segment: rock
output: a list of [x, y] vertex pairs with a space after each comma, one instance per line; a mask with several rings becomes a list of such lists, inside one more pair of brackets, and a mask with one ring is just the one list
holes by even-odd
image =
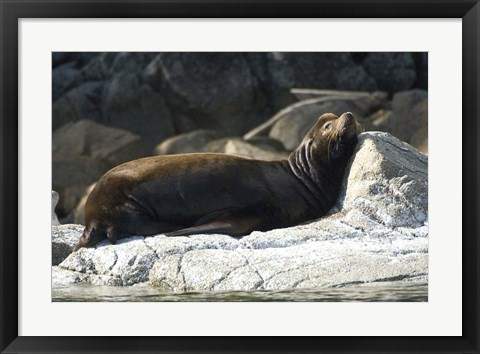
[[278, 52], [268, 53], [248, 52], [242, 54], [247, 62], [252, 73], [259, 83], [261, 90], [266, 99], [266, 112], [267, 116], [297, 101], [293, 95], [289, 91], [295, 84], [292, 70], [289, 66], [285, 64], [283, 54]]
[[52, 191], [52, 199], [51, 204], [52, 220], [51, 222], [52, 226], [56, 226], [60, 225], [58, 218], [55, 212], [55, 209], [57, 204], [59, 200], [59, 195], [56, 191]]
[[362, 63], [368, 74], [372, 76], [376, 81], [377, 89], [386, 91], [390, 93], [407, 90], [413, 87], [417, 78], [415, 64], [411, 53], [405, 52], [372, 52], [367, 55], [366, 59]]
[[[225, 235], [195, 235], [187, 237], [168, 237], [161, 235], [150, 237], [132, 237], [121, 240], [117, 246], [104, 241], [93, 248], [83, 248], [67, 257], [55, 271], [62, 275], [58, 287], [73, 282], [90, 283], [108, 280], [124, 285], [130, 285], [149, 281], [150, 285], [166, 293], [193, 291], [276, 290], [298, 288], [340, 287], [354, 285], [404, 281], [422, 283], [428, 280], [428, 200], [427, 157], [408, 145], [386, 133], [370, 132], [361, 134], [353, 157], [348, 167], [339, 199], [328, 215], [318, 220], [289, 228], [253, 233], [242, 238], [236, 238]], [[77, 232], [78, 238], [81, 233], [80, 227]]]
[[339, 71], [336, 85], [334, 87], [345, 90], [361, 89], [367, 91], [373, 90], [377, 89], [377, 84], [370, 74], [366, 71], [364, 67], [359, 65], [349, 65], [340, 70]]
[[88, 275], [84, 273], [75, 272], [63, 269], [53, 265], [52, 270], [52, 287], [55, 288], [67, 287], [76, 284], [86, 283], [88, 279]]
[[122, 285], [121, 281], [115, 277], [90, 274], [66, 270], [57, 266], [52, 266], [52, 288], [58, 289], [64, 287], [69, 287], [74, 284], [84, 284], [86, 283], [94, 285], [118, 286]]
[[170, 111], [162, 97], [145, 82], [142, 73], [156, 53], [118, 53], [110, 52], [97, 55], [81, 68], [78, 61], [71, 61], [56, 67], [53, 72], [53, 96], [54, 100], [53, 111], [53, 127], [56, 129], [68, 123], [83, 119], [89, 119], [105, 125], [128, 130], [141, 136], [149, 152], [157, 142], [170, 136], [175, 133]]
[[274, 152], [270, 150], [266, 150], [255, 146], [241, 139], [230, 139], [225, 143], [224, 151], [226, 154], [230, 154], [243, 156], [261, 160], [265, 160], [269, 161], [287, 159], [289, 155], [289, 152], [282, 151]]
[[52, 140], [53, 160], [53, 188], [60, 193], [60, 201], [57, 209], [61, 217], [68, 217], [63, 222], [73, 221], [73, 215], [69, 215], [77, 205], [86, 192], [88, 186], [94, 182], [111, 168], [124, 162], [142, 157], [145, 149], [141, 138], [127, 131], [116, 128], [107, 127], [88, 120], [82, 120], [69, 123], [54, 131]]
[[222, 138], [226, 135], [223, 132], [215, 130], [200, 129], [186, 133], [180, 134], [165, 140], [160, 144], [156, 146], [153, 152], [156, 155], [175, 154], [184, 153], [199, 152], [204, 151], [204, 149], [209, 142], [216, 139]]
[[[312, 52], [308, 53], [286, 52], [282, 53], [275, 53], [275, 67], [271, 70], [277, 74], [273, 74], [273, 79], [279, 79], [287, 85], [294, 83], [288, 88], [295, 87], [307, 87], [324, 88], [328, 89], [333, 88], [345, 90], [359, 90], [370, 91], [376, 89], [376, 84], [374, 79], [360, 66], [355, 63], [350, 53], [336, 53], [332, 52], [316, 53]], [[287, 73], [288, 80], [278, 71]]]
[[93, 59], [81, 69], [81, 73], [80, 74], [84, 82], [104, 82], [109, 79], [112, 75], [112, 68], [113, 62], [118, 53], [110, 52], [105, 53], [101, 53]]
[[[125, 129], [133, 133], [142, 137], [148, 151], [151, 151], [157, 142], [173, 135], [175, 131], [170, 110], [161, 95], [153, 90], [149, 85], [141, 81], [141, 77], [136, 72], [122, 71], [113, 76], [104, 86], [102, 101], [103, 99], [102, 111], [103, 121], [114, 127]], [[134, 65], [133, 63], [125, 62], [121, 64], [127, 67]], [[120, 65], [116, 62], [113, 64]]]
[[409, 91], [401, 92], [394, 95], [392, 105], [392, 110], [378, 112], [368, 120], [373, 123], [374, 129], [388, 132], [395, 136], [399, 139], [407, 142], [414, 146], [424, 153], [428, 152], [428, 95], [426, 91], [417, 89]]
[[154, 250], [147, 246], [143, 237], [131, 237], [131, 238], [120, 240], [116, 246], [106, 246], [104, 242], [99, 244], [94, 248], [82, 248], [76, 252], [71, 254], [60, 264], [60, 268], [72, 271], [110, 278], [116, 279], [120, 285], [131, 285], [144, 282], [148, 280], [148, 273], [158, 258]]
[[55, 102], [59, 97], [65, 93], [70, 89], [79, 84], [79, 71], [76, 67], [76, 62], [68, 62], [55, 67], [52, 71], [52, 98]]
[[415, 124], [418, 128], [411, 136], [408, 142], [413, 146], [423, 153], [428, 154], [428, 99], [426, 99], [414, 106], [412, 116], [417, 118], [417, 124]]
[[66, 225], [52, 226], [52, 265], [58, 265], [72, 253], [75, 246], [79, 238], [83, 232], [84, 227], [81, 225], [68, 224]]
[[285, 148], [281, 142], [276, 139], [266, 136], [255, 136], [244, 140], [247, 142], [259, 148], [270, 151], [277, 152], [285, 152]]
[[405, 91], [394, 94], [392, 107], [394, 112], [401, 112], [405, 111], [407, 112], [411, 110], [414, 106], [428, 98], [428, 92], [424, 90], [416, 89], [415, 90]]
[[265, 141], [261, 142], [260, 139], [257, 146], [240, 138], [225, 138], [212, 141], [204, 148], [205, 152], [223, 153], [243, 156], [261, 160], [266, 160], [268, 161], [286, 159], [290, 154], [283, 149], [275, 150], [271, 147], [266, 148], [261, 144], [265, 144]]
[[110, 168], [127, 161], [142, 157], [145, 149], [141, 138], [137, 135], [133, 134], [128, 131], [99, 124], [89, 120], [79, 120], [81, 121], [69, 123], [54, 131], [52, 141], [52, 146], [53, 154], [68, 154], [82, 156], [88, 156]]
[[284, 109], [276, 115], [278, 119], [271, 129], [269, 135], [272, 138], [281, 141], [287, 150], [293, 150], [298, 146], [306, 134], [313, 126], [321, 115], [325, 113], [332, 113], [339, 115], [345, 112], [352, 112], [360, 123], [373, 109], [374, 110], [382, 105], [382, 101], [373, 97], [361, 97], [353, 99], [347, 99], [321, 98], [302, 101]]
[[52, 52], [52, 67], [56, 67], [64, 63], [69, 62], [75, 62], [77, 66], [81, 66], [85, 65], [99, 54], [96, 52]]
[[101, 120], [102, 115], [100, 107], [101, 103], [101, 94], [103, 90], [104, 82], [87, 82], [73, 88], [53, 103], [52, 112], [52, 128], [55, 130], [64, 125], [70, 122], [74, 122], [83, 119], [87, 119], [95, 121]]
[[252, 73], [247, 62], [241, 53], [174, 53], [160, 53], [145, 69], [144, 78], [155, 90], [159, 91], [174, 114], [175, 123], [179, 131], [183, 131], [191, 126], [191, 120], [196, 119], [196, 129], [201, 128], [222, 130], [230, 134], [238, 135], [261, 123], [264, 117], [260, 112], [265, 105], [265, 99], [259, 87], [258, 82]]
[[297, 53], [293, 52], [203, 53], [167, 52], [163, 53], [137, 52], [72, 53], [54, 52], [52, 56], [53, 128], [57, 129], [66, 123], [88, 118], [103, 124], [129, 130], [143, 138], [149, 151], [159, 142], [173, 135], [197, 129], [210, 129], [225, 130], [228, 135], [241, 135], [260, 124], [275, 112], [294, 102], [296, 98], [289, 91], [295, 87], [309, 87], [327, 89], [372, 91], [384, 88], [391, 94], [416, 87], [427, 88], [428, 53]]
[[232, 139], [237, 139], [239, 138], [234, 138], [228, 137], [226, 138], [225, 138], [214, 140], [209, 143], [205, 146], [203, 150], [204, 152], [221, 153], [225, 153], [225, 147], [228, 142]]
[[337, 205], [333, 210], [338, 212], [343, 222], [365, 230], [372, 230], [386, 228], [394, 229], [403, 228], [415, 229], [427, 224], [428, 216], [428, 158], [408, 144], [393, 137], [387, 133], [373, 132], [367, 134], [362, 134], [360, 141], [356, 148], [351, 165], [346, 171], [345, 176]]
[[82, 156], [71, 154], [54, 153], [52, 161], [52, 188], [58, 192], [60, 197], [59, 202], [56, 209], [59, 217], [62, 218], [68, 215], [75, 207], [85, 192], [88, 186], [94, 182], [106, 172], [109, 168], [102, 162], [94, 159], [88, 156]]
[[87, 187], [87, 188], [84, 194], [81, 198], [79, 202], [73, 211], [73, 221], [76, 225], [77, 224], [85, 225], [84, 212], [85, 205], [88, 198], [88, 197], [93, 189], [95, 187], [96, 183], [94, 183]]
[[113, 58], [111, 66], [111, 71], [114, 73], [121, 73], [119, 72], [130, 73], [134, 72], [140, 74], [141, 74], [151, 61], [156, 57], [157, 53], [151, 52], [121, 52], [116, 54]]
[[414, 52], [412, 54], [415, 64], [416, 68], [417, 78], [416, 87], [420, 89], [428, 90], [428, 52]]

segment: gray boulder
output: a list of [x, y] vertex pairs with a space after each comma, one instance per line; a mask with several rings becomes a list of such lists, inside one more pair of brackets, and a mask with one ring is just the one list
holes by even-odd
[[388, 132], [395, 136], [399, 139], [407, 142], [424, 153], [428, 153], [428, 95], [427, 91], [418, 89], [408, 91], [400, 92], [394, 95], [391, 110], [381, 110], [377, 112], [367, 120], [373, 125], [365, 127]]
[[70, 122], [75, 122], [79, 120], [86, 119], [97, 121], [101, 120], [102, 115], [100, 107], [101, 105], [101, 95], [104, 86], [104, 82], [86, 82], [73, 88], [53, 102], [52, 111], [52, 128], [55, 130], [64, 125]]
[[167, 139], [155, 147], [154, 151], [154, 155], [176, 154], [181, 153], [201, 152], [210, 141], [225, 137], [225, 133], [217, 130], [200, 129], [177, 135]]
[[413, 87], [417, 78], [416, 69], [412, 54], [413, 53], [400, 52], [396, 53], [388, 52], [373, 52], [368, 54], [364, 61], [362, 63], [367, 73], [374, 78], [378, 89], [392, 93], [394, 92], [407, 90]]
[[141, 157], [145, 149], [141, 138], [137, 135], [125, 130], [102, 125], [89, 120], [79, 120], [81, 121], [69, 123], [54, 131], [52, 139], [52, 150], [54, 155], [59, 154], [68, 154], [82, 156], [88, 156], [104, 164], [109, 167], [115, 166], [121, 163]]
[[125, 130], [104, 126], [89, 120], [81, 120], [77, 122], [71, 122], [54, 131], [52, 140], [53, 160], [53, 176], [52, 180], [54, 189], [61, 195], [58, 207], [59, 215], [64, 217], [68, 216], [69, 220], [73, 220], [70, 214], [77, 205], [89, 186], [111, 168], [121, 163], [143, 156], [145, 149], [141, 138]]
[[75, 207], [85, 192], [88, 186], [94, 182], [106, 172], [110, 168], [102, 161], [96, 160], [89, 156], [84, 156], [73, 154], [54, 153], [52, 160], [52, 188], [59, 193], [59, 201], [56, 210], [63, 223], [66, 221], [61, 219], [68, 215]]
[[[289, 87], [307, 87], [334, 88], [344, 90], [353, 90], [351, 89], [370, 91], [376, 89], [376, 84], [374, 79], [365, 71], [363, 67], [355, 63], [350, 53], [338, 53], [332, 52], [312, 53], [284, 52], [275, 54], [275, 65], [271, 70], [275, 73], [274, 78], [281, 78], [285, 84], [294, 83]], [[289, 79], [285, 81], [283, 72], [289, 73]], [[284, 67], [289, 68], [286, 71]]]
[[223, 153], [248, 157], [261, 160], [266, 160], [270, 161], [275, 160], [280, 160], [288, 158], [289, 153], [282, 149], [277, 150], [272, 147], [273, 143], [270, 147], [266, 141], [258, 141], [254, 145], [250, 141], [246, 141], [240, 138], [225, 138], [212, 141], [204, 148], [204, 151], [209, 152]]
[[426, 99], [414, 106], [412, 114], [415, 117], [417, 117], [417, 124], [414, 125], [419, 128], [411, 134], [409, 141], [410, 144], [415, 147], [419, 150], [424, 153], [428, 153], [428, 99]]
[[257, 79], [253, 76], [248, 63], [240, 53], [160, 53], [145, 69], [144, 78], [154, 89], [160, 92], [167, 104], [175, 114], [175, 124], [179, 127], [178, 131], [184, 131], [191, 126], [191, 120], [196, 119], [197, 128], [215, 129], [223, 130], [230, 134], [238, 134], [243, 133], [252, 127], [259, 124], [264, 118], [260, 112], [265, 104], [265, 100], [259, 86]]
[[325, 113], [332, 113], [339, 115], [345, 112], [352, 112], [360, 122], [367, 116], [369, 112], [376, 109], [381, 106], [383, 100], [374, 96], [360, 97], [349, 97], [338, 96], [336, 97], [326, 97], [314, 98], [298, 102], [284, 109], [275, 115], [276, 121], [269, 132], [269, 136], [283, 143], [287, 150], [294, 150], [300, 143], [309, 130], [313, 127], [320, 116]]
[[52, 71], [52, 97], [53, 101], [57, 100], [60, 96], [67, 92], [70, 89], [79, 84], [79, 71], [76, 66], [76, 62], [68, 62], [55, 67]]
[[[133, 65], [137, 62], [128, 62], [122, 62], [122, 71], [114, 74], [105, 84], [102, 95], [102, 121], [108, 122], [108, 125], [127, 130], [143, 138], [147, 151], [151, 151], [157, 142], [169, 137], [173, 135], [175, 131], [171, 113], [164, 100], [160, 94], [152, 89], [149, 85], [141, 80], [141, 76], [135, 72], [129, 71], [128, 67]], [[127, 66], [126, 70], [123, 66]]]
[[238, 155], [252, 158], [260, 160], [264, 160], [269, 161], [287, 159], [289, 155], [289, 153], [285, 151], [274, 151], [263, 149], [243, 140], [239, 139], [231, 139], [226, 142], [225, 147], [225, 153], [228, 154]]
[[91, 248], [83, 248], [71, 254], [61, 263], [56, 271], [63, 274], [54, 279], [54, 287], [64, 286], [71, 279], [76, 282], [130, 285], [145, 282], [167, 293], [191, 291], [221, 291], [333, 287], [393, 281], [427, 282], [428, 276], [428, 252], [427, 157], [408, 145], [385, 133], [371, 132], [362, 134], [345, 176], [339, 199], [328, 215], [318, 220], [289, 228], [253, 233], [242, 238], [235, 238], [225, 235], [195, 235], [188, 237], [168, 237], [161, 235], [150, 237], [132, 237], [121, 240], [116, 246], [104, 241]]

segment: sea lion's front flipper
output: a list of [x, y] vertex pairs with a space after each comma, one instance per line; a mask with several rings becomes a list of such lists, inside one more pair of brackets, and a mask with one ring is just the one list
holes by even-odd
[[246, 217], [238, 218], [232, 216], [222, 220], [214, 220], [210, 222], [171, 232], [164, 234], [167, 236], [184, 236], [196, 234], [225, 234], [233, 236], [241, 236], [246, 235], [255, 230], [262, 221], [260, 217]]

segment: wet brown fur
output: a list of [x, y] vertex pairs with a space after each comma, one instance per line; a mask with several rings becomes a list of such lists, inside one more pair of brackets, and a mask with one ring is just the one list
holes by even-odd
[[358, 124], [349, 112], [338, 117], [330, 113], [321, 116], [296, 150], [291, 153], [287, 161], [263, 161], [232, 155], [208, 153], [185, 154], [150, 157], [127, 162], [110, 170], [100, 179], [88, 198], [85, 208], [86, 228], [75, 249], [93, 245], [106, 238], [115, 243], [118, 239], [134, 235], [146, 236], [163, 233], [171, 236], [201, 233], [221, 233], [237, 236], [246, 235], [255, 230], [264, 231], [276, 228], [292, 226], [324, 215], [336, 201], [344, 171], [357, 140], [357, 136], [363, 128]]

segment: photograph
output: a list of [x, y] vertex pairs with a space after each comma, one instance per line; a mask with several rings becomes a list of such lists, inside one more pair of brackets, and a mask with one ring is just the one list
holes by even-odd
[[480, 89], [480, 0], [281, 1], [197, 0], [174, 1], [0, 0], [2, 35], [0, 39], [0, 291], [0, 354], [29, 353], [295, 353], [478, 353], [479, 210]]
[[52, 208], [51, 213], [51, 301], [60, 302], [429, 302], [428, 134], [428, 92], [429, 52], [355, 52], [55, 52], [51, 53]]

